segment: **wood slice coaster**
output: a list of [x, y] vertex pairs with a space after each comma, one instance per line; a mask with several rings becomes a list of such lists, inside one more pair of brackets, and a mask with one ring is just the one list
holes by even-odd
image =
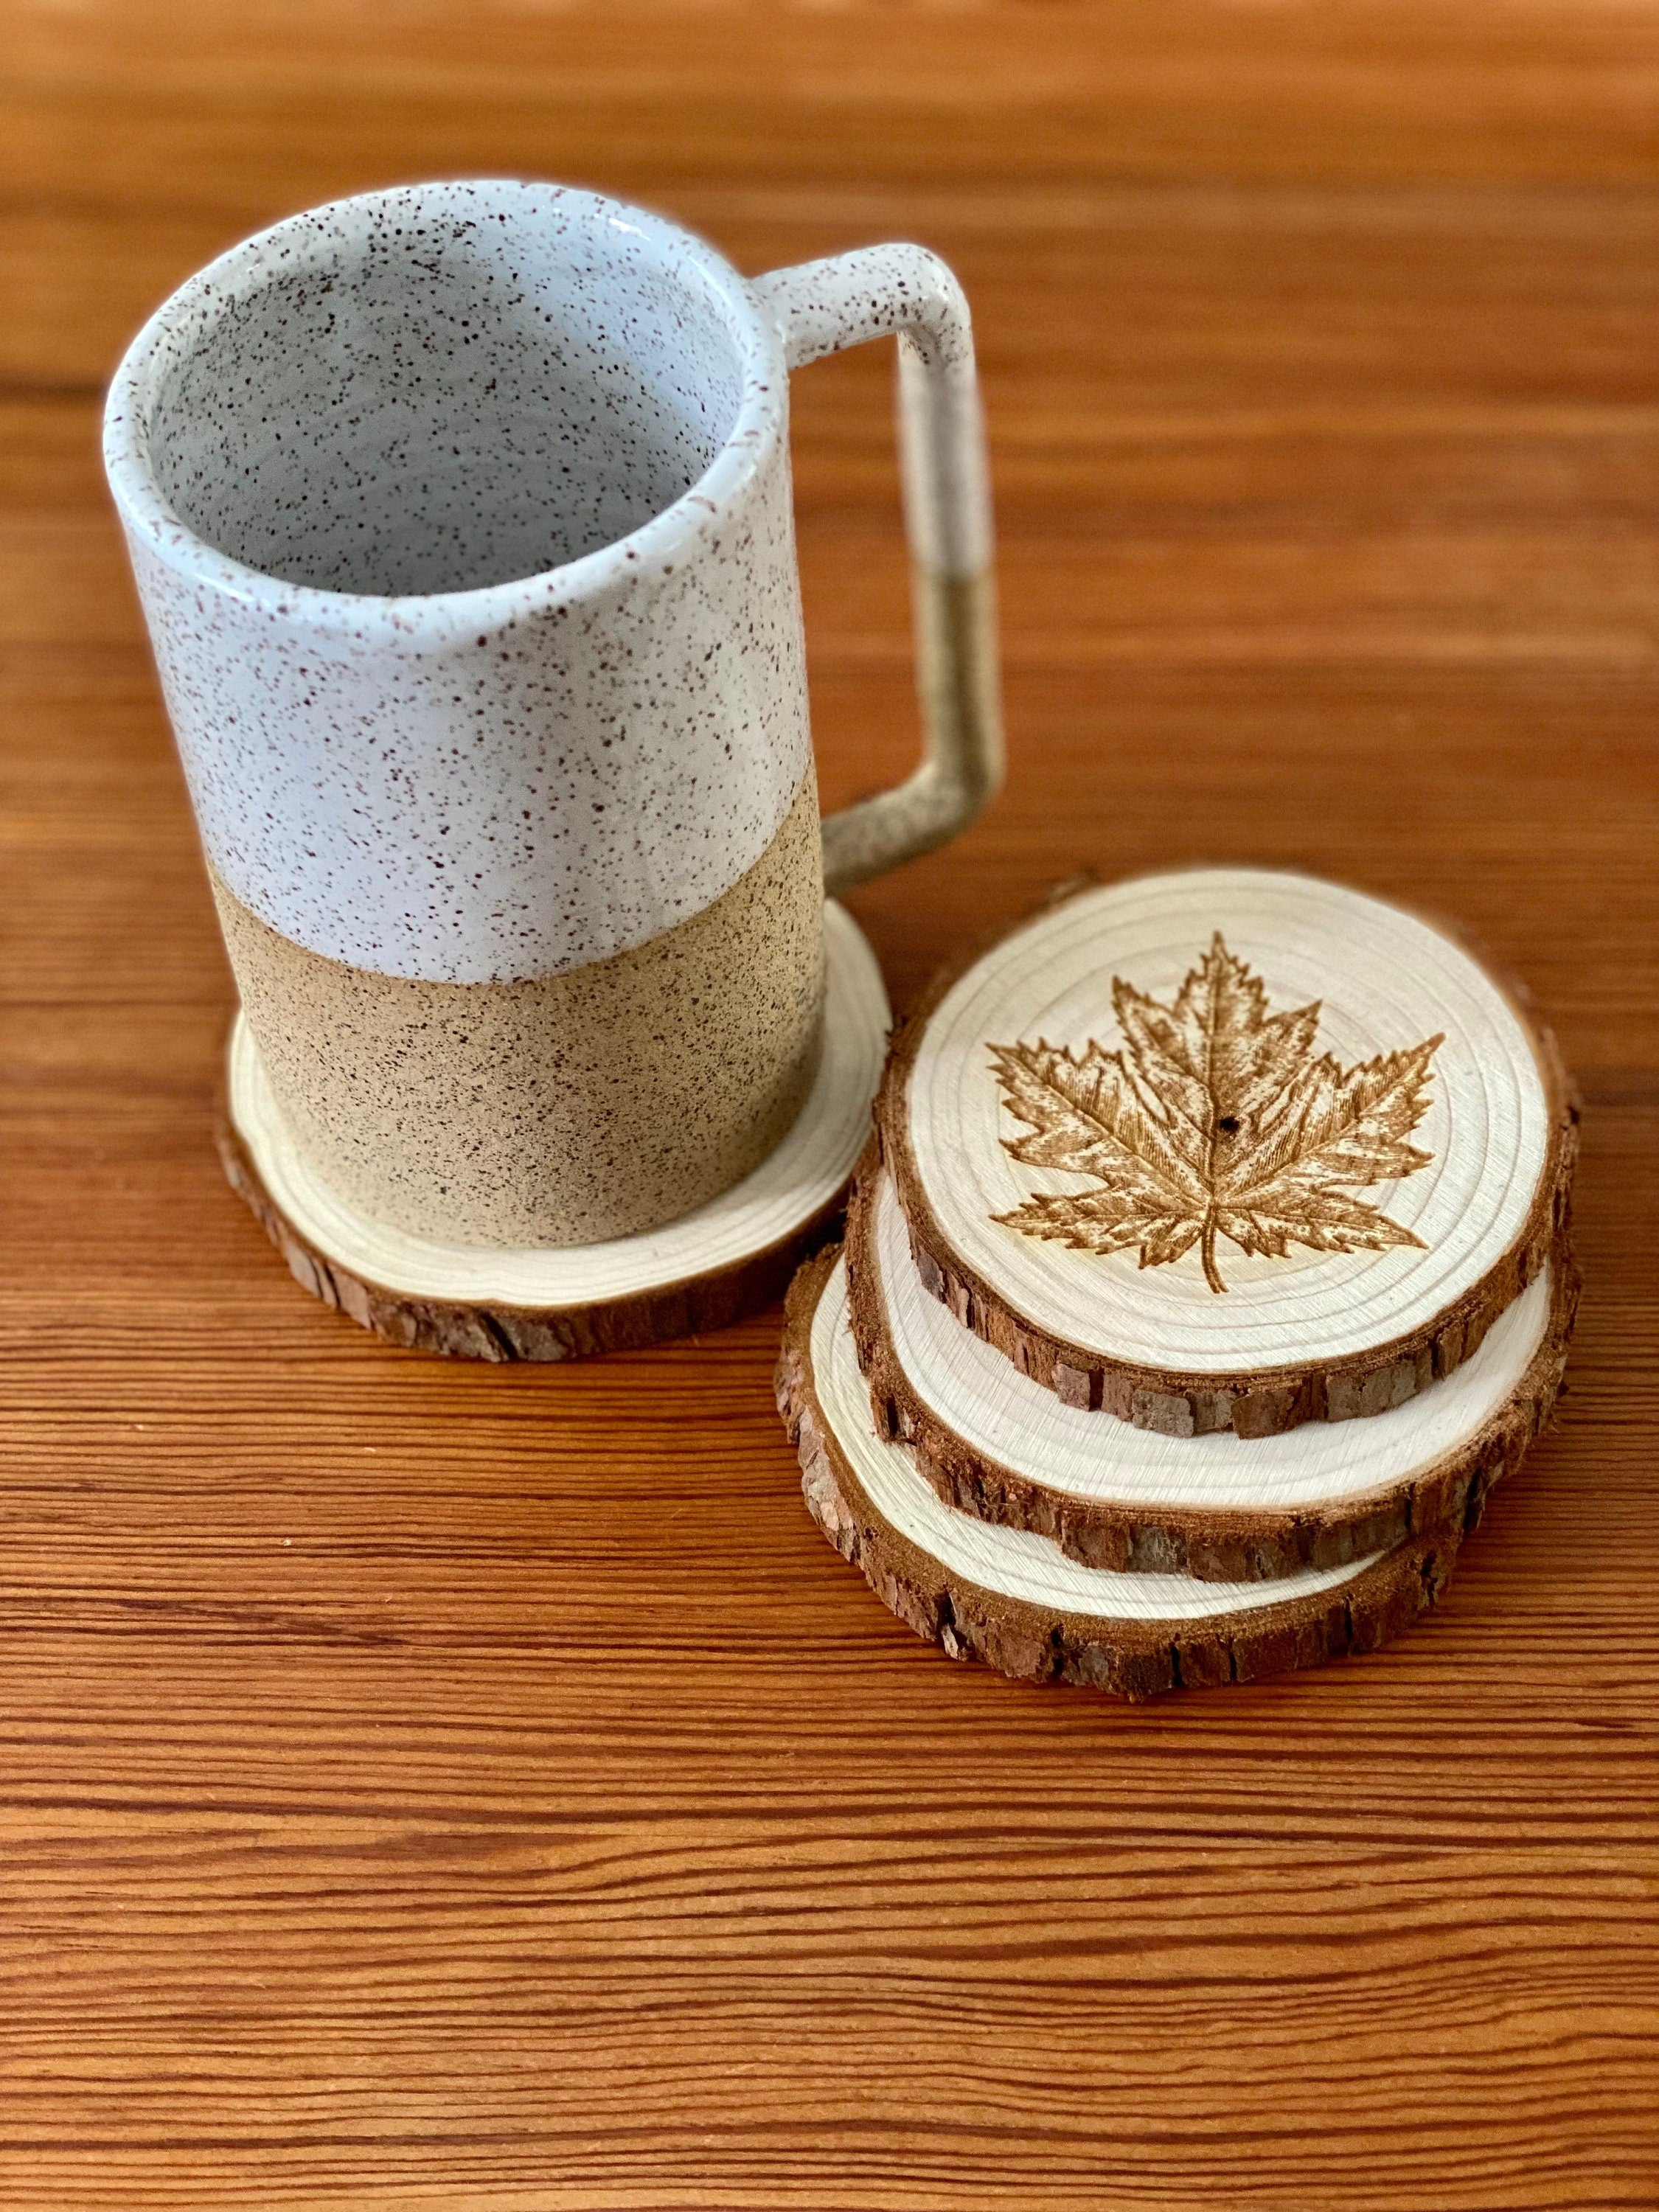
[[921, 1286], [896, 1196], [871, 1151], [863, 1163], [848, 1214], [846, 1246], [851, 1325], [878, 1431], [913, 1447], [917, 1466], [946, 1504], [1001, 1525], [1039, 1533], [1085, 1566], [1179, 1574], [1231, 1583], [1344, 1565], [1450, 1521], [1467, 1522], [1496, 1480], [1514, 1469], [1553, 1408], [1577, 1301], [1577, 1275], [1565, 1239], [1528, 1286], [1493, 1323], [1477, 1352], [1433, 1388], [1358, 1424], [1310, 1423], [1263, 1439], [1244, 1439], [1231, 1430], [1177, 1439], [1065, 1404], [969, 1331]]
[[790, 1290], [777, 1380], [778, 1404], [799, 1453], [805, 1502], [824, 1534], [901, 1620], [957, 1657], [976, 1657], [1017, 1678], [1074, 1681], [1139, 1699], [1169, 1689], [1260, 1679], [1379, 1645], [1436, 1601], [1465, 1531], [1458, 1522], [1341, 1566], [1305, 1569], [1275, 1583], [1202, 1582], [1177, 1575], [1126, 1572], [1078, 1564], [1042, 1535], [983, 1522], [944, 1504], [903, 1446], [877, 1437], [851, 1332], [844, 1268], [834, 1250], [805, 1263]]
[[495, 1360], [556, 1360], [638, 1347], [725, 1326], [778, 1297], [800, 1260], [833, 1231], [860, 1149], [866, 1143], [890, 1016], [876, 958], [850, 915], [831, 902], [825, 909], [827, 977], [824, 1048], [813, 1089], [786, 1138], [763, 1164], [720, 1198], [660, 1231], [576, 1249], [496, 1251], [446, 1244], [384, 1227], [325, 1185], [295, 1147], [280, 1116], [252, 1039], [240, 1015], [232, 1030], [218, 1141], [224, 1168], [305, 1289], [392, 1342], [428, 1351]]
[[1257, 1438], [1306, 1421], [1381, 1413], [1453, 1370], [1542, 1267], [1567, 1213], [1577, 1120], [1551, 1039], [1469, 953], [1427, 921], [1372, 897], [1297, 874], [1207, 868], [1070, 889], [936, 984], [894, 1041], [877, 1121], [924, 1282], [964, 1322], [1065, 1401], [1182, 1438], [1226, 1428]]

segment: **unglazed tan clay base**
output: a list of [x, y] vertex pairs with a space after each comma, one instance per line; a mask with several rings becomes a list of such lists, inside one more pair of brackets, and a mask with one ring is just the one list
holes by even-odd
[[802, 1462], [804, 1498], [823, 1534], [899, 1619], [957, 1658], [977, 1658], [1018, 1679], [1069, 1681], [1140, 1699], [1172, 1688], [1253, 1680], [1378, 1647], [1437, 1600], [1465, 1532], [1458, 1522], [1347, 1566], [1305, 1571], [1274, 1585], [1203, 1583], [1176, 1576], [1129, 1574], [1079, 1565], [1040, 1535], [991, 1526], [944, 1505], [901, 1446], [876, 1437], [848, 1321], [844, 1272], [833, 1250], [806, 1264], [789, 1291], [777, 1400]]
[[819, 835], [815, 783], [811, 775], [761, 860], [705, 909], [641, 946], [558, 975], [513, 982], [457, 984], [397, 978], [323, 957], [269, 927], [213, 879], [222, 927], [249, 1024], [289, 1134], [321, 1177], [368, 1216], [416, 1235], [483, 1247], [580, 1245], [637, 1235], [689, 1213], [741, 1179], [777, 1146], [808, 1096], [819, 1049], [823, 991]]
[[556, 1360], [651, 1344], [726, 1325], [777, 1297], [799, 1260], [830, 1232], [862, 1143], [884, 1049], [890, 1009], [875, 958], [851, 917], [833, 903], [823, 909], [826, 987], [823, 1050], [806, 1102], [776, 1148], [740, 1182], [691, 1214], [653, 1232], [579, 1248], [482, 1249], [419, 1237], [378, 1222], [325, 1182], [293, 1140], [246, 1022], [239, 1020], [231, 1036], [219, 1145], [227, 1172], [305, 1289], [392, 1342], [420, 1349], [493, 1360]]

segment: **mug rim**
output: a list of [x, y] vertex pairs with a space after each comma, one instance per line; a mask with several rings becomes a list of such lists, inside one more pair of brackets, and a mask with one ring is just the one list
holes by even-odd
[[[351, 195], [298, 212], [238, 242], [187, 278], [156, 309], [128, 346], [111, 380], [104, 416], [103, 456], [106, 478], [125, 524], [168, 567], [194, 583], [271, 616], [361, 639], [370, 629], [404, 644], [438, 643], [451, 634], [494, 627], [591, 594], [619, 575], [659, 573], [688, 549], [754, 475], [776, 438], [788, 379], [781, 332], [737, 270], [697, 234], [649, 210], [580, 188], [520, 178], [483, 177], [415, 183]], [[700, 275], [737, 344], [742, 382], [737, 413], [710, 465], [674, 501], [623, 535], [567, 562], [524, 577], [447, 592], [389, 595], [345, 592], [283, 579], [215, 547], [180, 516], [161, 489], [149, 455], [149, 412], [168, 346], [193, 320], [213, 321], [231, 301], [261, 287], [276, 255], [289, 258], [301, 238], [309, 260], [319, 258], [325, 241], [315, 228], [318, 217], [346, 217], [413, 198], [431, 202], [458, 191], [521, 194], [526, 201], [555, 200], [595, 228], [605, 224], [647, 242], [659, 263], [673, 258]]]

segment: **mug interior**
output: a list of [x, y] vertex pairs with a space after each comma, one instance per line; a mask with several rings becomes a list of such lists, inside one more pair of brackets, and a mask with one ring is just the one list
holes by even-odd
[[704, 474], [733, 432], [743, 398], [745, 355], [732, 310], [698, 269], [605, 203], [546, 187], [497, 186], [387, 194], [301, 216], [239, 252], [252, 258], [240, 282], [206, 293], [146, 413], [145, 441], [155, 480], [173, 511], [206, 543], [248, 567], [287, 581], [348, 593], [397, 596], [466, 591], [535, 576], [623, 538], [677, 501]]

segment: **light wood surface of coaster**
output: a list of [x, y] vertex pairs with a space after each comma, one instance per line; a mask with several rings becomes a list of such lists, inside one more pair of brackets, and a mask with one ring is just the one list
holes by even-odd
[[295, 1147], [279, 1115], [252, 1037], [240, 1015], [231, 1034], [219, 1145], [226, 1170], [305, 1288], [391, 1341], [426, 1350], [495, 1360], [554, 1360], [636, 1347], [726, 1325], [776, 1298], [801, 1259], [832, 1229], [869, 1124], [870, 1102], [878, 1079], [890, 1014], [878, 964], [852, 916], [832, 901], [825, 908], [827, 982], [823, 1048], [812, 1091], [783, 1141], [762, 1165], [721, 1197], [659, 1231], [592, 1246], [507, 1251], [450, 1245], [386, 1228], [352, 1206], [323, 1182]]
[[1436, 1600], [1462, 1538], [1462, 1524], [1419, 1535], [1392, 1549], [1334, 1567], [1305, 1569], [1275, 1583], [1200, 1582], [1180, 1575], [1127, 1572], [1079, 1565], [1042, 1535], [984, 1522], [944, 1504], [903, 1445], [877, 1437], [850, 1328], [844, 1267], [834, 1250], [805, 1263], [790, 1290], [777, 1381], [778, 1403], [800, 1455], [805, 1499], [824, 1534], [901, 1620], [957, 1657], [976, 1657], [1017, 1678], [1066, 1680], [1141, 1698], [1170, 1688], [1260, 1679], [1381, 1644]]
[[938, 981], [896, 1036], [878, 1103], [878, 1127], [925, 1283], [961, 1320], [1063, 1398], [1182, 1438], [1230, 1426], [1246, 1437], [1386, 1411], [1453, 1370], [1542, 1267], [1566, 1216], [1577, 1122], [1553, 1044], [1510, 992], [1439, 927], [1376, 898], [1302, 875], [1250, 869], [1201, 869], [1069, 889]]
[[1419, 1530], [1472, 1517], [1495, 1482], [1514, 1469], [1553, 1408], [1577, 1300], [1577, 1273], [1565, 1244], [1492, 1327], [1477, 1352], [1433, 1388], [1367, 1421], [1304, 1424], [1267, 1438], [1244, 1438], [1230, 1430], [1178, 1439], [1065, 1403], [968, 1330], [921, 1285], [897, 1198], [871, 1150], [864, 1158], [848, 1214], [846, 1245], [851, 1323], [878, 1430], [913, 1447], [917, 1467], [949, 1505], [1009, 1527], [1037, 1532], [1086, 1566], [1175, 1573], [1231, 1583], [1340, 1565], [1395, 1545]]

